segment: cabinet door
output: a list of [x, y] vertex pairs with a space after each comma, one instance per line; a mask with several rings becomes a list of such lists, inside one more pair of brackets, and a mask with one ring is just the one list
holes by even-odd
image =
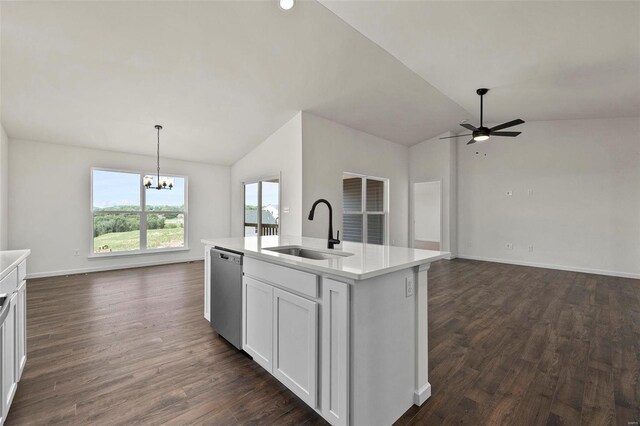
[[2, 335], [2, 356], [3, 360], [2, 379], [2, 395], [3, 399], [2, 404], [5, 416], [8, 411], [15, 393], [17, 383], [16, 370], [16, 342], [17, 306], [17, 293], [13, 293], [10, 299], [10, 310], [5, 320]]
[[272, 319], [273, 297], [273, 287], [245, 276], [243, 279], [243, 349], [259, 364], [268, 371], [272, 373]]
[[22, 281], [18, 289], [17, 310], [16, 314], [17, 318], [16, 334], [16, 381], [20, 380], [26, 361], [27, 350], [26, 343], [27, 330], [26, 327], [26, 281]]
[[304, 401], [313, 408], [317, 408], [317, 376], [318, 372], [317, 339], [318, 316], [317, 303], [278, 289], [274, 289], [273, 328], [273, 375], [277, 378]]

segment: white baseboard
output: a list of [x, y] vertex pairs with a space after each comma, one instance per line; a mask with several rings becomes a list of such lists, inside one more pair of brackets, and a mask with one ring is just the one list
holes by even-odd
[[129, 269], [142, 267], [163, 265], [168, 264], [183, 263], [195, 261], [203, 261], [204, 256], [172, 260], [144, 262], [122, 265], [97, 266], [95, 267], [84, 268], [65, 270], [42, 272], [36, 273], [28, 273], [25, 279], [30, 279], [79, 274], [117, 270]]
[[414, 404], [418, 406], [421, 406], [431, 395], [431, 387], [430, 383], [427, 382], [423, 387], [419, 389], [414, 392]]
[[636, 279], [640, 279], [640, 274], [636, 273], [621, 272], [588, 268], [577, 267], [551, 264], [532, 262], [515, 260], [496, 258], [458, 254], [457, 257], [461, 259], [484, 261], [533, 267], [568, 271], [602, 275]]

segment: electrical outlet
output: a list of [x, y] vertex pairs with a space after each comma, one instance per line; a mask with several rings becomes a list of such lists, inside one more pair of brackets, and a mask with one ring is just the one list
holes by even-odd
[[528, 247], [528, 251], [531, 252], [535, 251], [534, 250], [534, 246], [533, 245], [529, 245]]
[[511, 243], [506, 243], [505, 245], [506, 249], [512, 250], [513, 248], [513, 244]]
[[513, 192], [512, 190], [508, 190], [507, 192], [506, 190], [506, 196], [513, 196]]
[[80, 254], [80, 250], [78, 249], [74, 249], [74, 256], [79, 256]]
[[533, 189], [528, 189], [528, 194], [529, 196], [533, 196]]
[[290, 212], [290, 208], [288, 206], [284, 206], [283, 209], [283, 213], [285, 214], [289, 214]]
[[412, 297], [414, 293], [414, 285], [413, 278], [409, 277], [407, 277], [405, 281], [406, 293], [406, 297]]

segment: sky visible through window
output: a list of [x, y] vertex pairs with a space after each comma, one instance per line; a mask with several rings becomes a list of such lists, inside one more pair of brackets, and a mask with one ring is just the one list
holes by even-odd
[[[278, 196], [279, 184], [275, 183], [271, 184], [264, 184], [262, 190], [263, 206], [271, 205], [278, 206]], [[245, 198], [245, 204], [251, 206], [258, 206], [258, 200], [257, 191], [246, 191]]]
[[[93, 208], [101, 208], [117, 206], [140, 206], [140, 175], [136, 173], [116, 172], [100, 170], [93, 170]], [[162, 190], [160, 191], [151, 189], [147, 190], [147, 205], [154, 206], [160, 205], [181, 206], [184, 204], [184, 178], [174, 178], [174, 188], [171, 190]]]

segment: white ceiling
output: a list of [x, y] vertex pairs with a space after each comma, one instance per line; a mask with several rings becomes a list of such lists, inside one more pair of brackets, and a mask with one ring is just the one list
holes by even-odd
[[386, 50], [473, 115], [476, 122], [479, 114], [479, 99], [474, 91], [480, 86], [492, 89], [485, 98], [485, 120], [495, 123], [520, 118], [527, 120], [544, 120], [640, 116], [640, 2], [514, 1], [508, 2], [466, 1], [348, 1], [320, 0], [323, 4], [363, 34]]
[[279, 9], [276, 0], [218, 2], [2, 2], [2, 35], [1, 118], [9, 137], [155, 155], [155, 123], [163, 124], [161, 154], [167, 157], [231, 165], [290, 119], [297, 111], [304, 110], [407, 146], [457, 128], [462, 119], [478, 120], [478, 99], [474, 89], [484, 86], [492, 88], [485, 101], [485, 121], [496, 123], [512, 119], [537, 120], [640, 116], [640, 2], [636, 2], [334, 1], [299, 1], [289, 13]]
[[425, 140], [452, 128], [466, 114], [462, 108], [317, 2], [300, 2], [289, 12], [282, 12], [275, 1], [244, 2], [2, 2], [2, 31], [1, 120], [10, 138], [60, 143], [135, 153], [155, 155], [155, 123], [165, 125], [161, 135], [161, 154], [167, 157], [231, 165], [290, 119], [297, 111], [304, 110], [407, 146]]

